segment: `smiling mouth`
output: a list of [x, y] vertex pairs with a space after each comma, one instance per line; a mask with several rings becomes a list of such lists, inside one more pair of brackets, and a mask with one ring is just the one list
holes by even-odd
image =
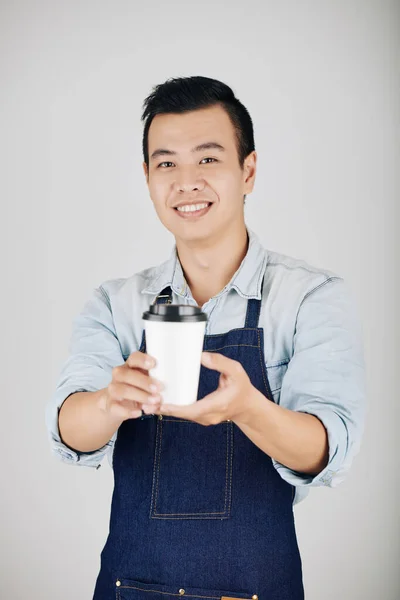
[[180, 207], [174, 207], [174, 209], [181, 218], [187, 219], [191, 219], [195, 218], [200, 217], [208, 213], [212, 205], [211, 201], [206, 203], [201, 203], [194, 205], [188, 205]]

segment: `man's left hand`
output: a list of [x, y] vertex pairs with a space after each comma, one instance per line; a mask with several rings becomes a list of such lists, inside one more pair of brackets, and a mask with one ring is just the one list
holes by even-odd
[[246, 422], [246, 416], [251, 407], [254, 400], [261, 394], [252, 384], [245, 370], [239, 362], [228, 358], [218, 353], [203, 352], [201, 362], [205, 367], [220, 372], [219, 384], [216, 390], [193, 404], [184, 406], [162, 403], [157, 411], [152, 410], [153, 414], [160, 414], [190, 420], [206, 426], [218, 424], [226, 420]]

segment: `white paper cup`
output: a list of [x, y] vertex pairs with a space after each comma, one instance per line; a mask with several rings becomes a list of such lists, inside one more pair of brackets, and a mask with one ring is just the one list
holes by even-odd
[[188, 305], [156, 304], [150, 307], [149, 311], [143, 313], [143, 321], [146, 338], [146, 353], [154, 357], [158, 363], [149, 373], [164, 384], [164, 390], [160, 393], [164, 402], [169, 404], [188, 405], [197, 401], [197, 397], [206, 322], [208, 317], [200, 308]]

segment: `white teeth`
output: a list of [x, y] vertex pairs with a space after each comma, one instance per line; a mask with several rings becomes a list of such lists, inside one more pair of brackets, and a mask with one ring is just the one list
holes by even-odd
[[204, 203], [200, 204], [192, 205], [187, 205], [179, 207], [177, 207], [177, 210], [181, 212], [192, 212], [200, 210], [207, 207], [210, 204], [208, 203]]

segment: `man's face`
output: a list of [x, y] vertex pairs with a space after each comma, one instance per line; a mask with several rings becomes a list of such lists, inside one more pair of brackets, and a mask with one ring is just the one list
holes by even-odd
[[[162, 114], [155, 117], [150, 126], [148, 138], [149, 168], [143, 163], [149, 191], [157, 213], [164, 226], [178, 239], [188, 242], [212, 241], [244, 221], [243, 197], [252, 191], [256, 172], [256, 153], [252, 152], [245, 160], [243, 169], [240, 169], [235, 132], [228, 115], [222, 107], [218, 105], [181, 114]], [[178, 210], [178, 207], [200, 208], [194, 212]], [[208, 143], [210, 147], [200, 147]]]

